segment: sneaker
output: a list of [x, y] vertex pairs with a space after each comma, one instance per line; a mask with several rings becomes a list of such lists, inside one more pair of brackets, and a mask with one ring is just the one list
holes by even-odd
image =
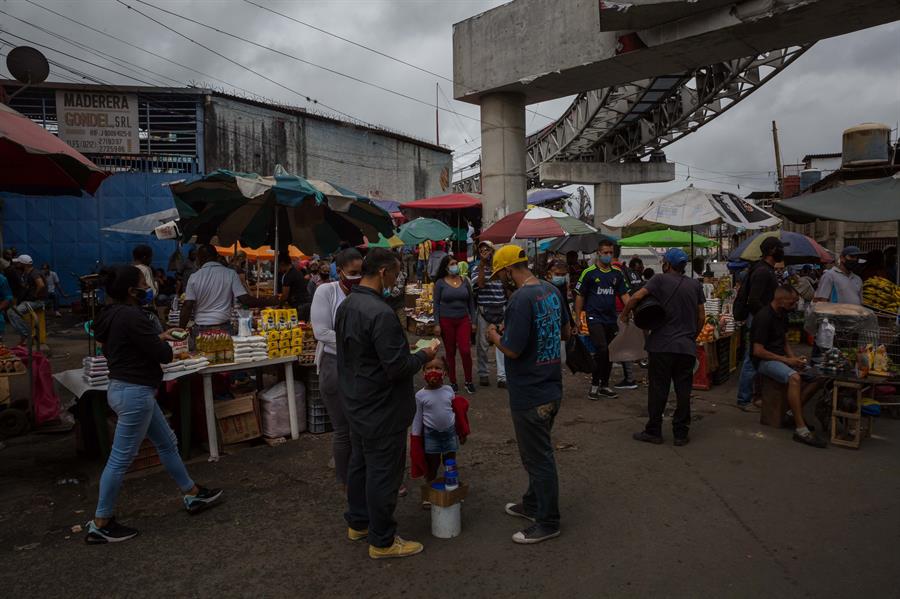
[[424, 546], [420, 543], [413, 541], [407, 541], [396, 535], [391, 546], [383, 548], [369, 546], [369, 557], [373, 559], [401, 558], [415, 555], [424, 551]]
[[617, 393], [608, 387], [601, 387], [598, 392], [601, 397], [610, 398], [616, 398], [618, 397]]
[[452, 390], [454, 393], [458, 393], [459, 388], [457, 383], [451, 383], [450, 386]]
[[804, 435], [799, 434], [795, 431], [793, 435], [793, 440], [817, 448], [827, 448], [827, 441], [819, 437], [811, 432]]
[[482, 386], [490, 386], [490, 382], [488, 377], [486, 376], [481, 376], [479, 379], [479, 384]]
[[398, 491], [398, 497], [403, 498], [407, 496], [408, 494], [408, 489], [405, 484], [401, 484]]
[[428, 501], [422, 501], [421, 508], [426, 511], [430, 511], [432, 507], [432, 503]]
[[595, 385], [592, 385], [589, 390], [588, 397], [591, 400], [600, 400], [599, 391], [599, 386]]
[[116, 522], [115, 518], [111, 518], [105, 526], [101, 527], [97, 526], [93, 520], [89, 521], [86, 526], [88, 532], [85, 538], [86, 544], [102, 544], [126, 541], [136, 537], [140, 532], [136, 529], [124, 526]]
[[649, 434], [645, 431], [641, 431], [633, 434], [633, 440], [640, 441], [659, 445], [664, 442], [662, 437]]
[[640, 368], [644, 369], [648, 368], [648, 363], [649, 363], [647, 359], [641, 359], [639, 363]]
[[520, 544], [534, 544], [560, 536], [560, 531], [557, 527], [556, 529], [540, 524], [535, 524], [530, 527], [514, 534], [512, 537], [513, 542]]
[[186, 510], [191, 514], [196, 514], [216, 504], [223, 494], [223, 490], [219, 489], [208, 489], [203, 487], [199, 487], [199, 492], [195, 495], [185, 495], [183, 499]]
[[505, 506], [505, 513], [511, 516], [523, 518], [532, 522], [535, 522], [535, 518], [527, 514], [522, 504], [512, 503], [507, 503]]
[[475, 394], [476, 393], [476, 389], [475, 385], [471, 382], [466, 382], [464, 386], [465, 389], [467, 393], [471, 394]]
[[507, 385], [506, 380], [498, 380], [497, 385], [498, 388], [503, 389], [507, 388]]
[[760, 413], [760, 408], [751, 402], [743, 403], [739, 402], [737, 405], [738, 408], [743, 411], [749, 413]]
[[357, 530], [349, 526], [347, 536], [350, 541], [358, 541], [366, 538], [368, 534], [368, 530]]
[[624, 379], [613, 387], [616, 389], [627, 390], [633, 390], [638, 389], [638, 385], [636, 381], [631, 381]]
[[687, 445], [690, 441], [688, 437], [676, 437], [673, 442], [674, 446], [679, 447]]

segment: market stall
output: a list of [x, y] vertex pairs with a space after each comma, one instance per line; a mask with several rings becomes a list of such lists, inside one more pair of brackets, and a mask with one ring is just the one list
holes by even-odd
[[[240, 317], [240, 335], [232, 336], [220, 331], [207, 331], [196, 337], [196, 351], [188, 351], [187, 342], [171, 342], [175, 359], [163, 367], [163, 383], [178, 381], [181, 453], [186, 459], [189, 455], [191, 443], [191, 413], [192, 399], [190, 379], [199, 377], [201, 381], [210, 461], [216, 461], [220, 457], [219, 443], [226, 445], [262, 437], [264, 430], [260, 417], [259, 399], [262, 389], [262, 369], [283, 367], [286, 406], [291, 438], [296, 440], [301, 432], [299, 423], [307, 421], [299, 413], [294, 375], [295, 367], [311, 369], [314, 359], [316, 344], [310, 325], [298, 320], [295, 310], [264, 310]], [[105, 395], [109, 382], [105, 359], [101, 356], [86, 356], [82, 368], [65, 371], [54, 375], [57, 382], [75, 395], [83, 404], [80, 413], [93, 420], [93, 431], [97, 436], [101, 454], [109, 453], [110, 433], [107, 425], [108, 411]], [[213, 375], [233, 374], [254, 370], [256, 391], [246, 385], [232, 392], [231, 399], [217, 399], [213, 392]], [[314, 378], [308, 373], [303, 373], [307, 379]]]

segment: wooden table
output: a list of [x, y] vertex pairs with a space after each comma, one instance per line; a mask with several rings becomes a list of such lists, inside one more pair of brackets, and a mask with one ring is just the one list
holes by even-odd
[[[831, 413], [831, 435], [830, 442], [835, 445], [859, 449], [863, 437], [870, 437], [872, 430], [872, 416], [862, 414], [862, 406], [864, 397], [869, 393], [873, 400], [877, 401], [874, 390], [877, 385], [895, 385], [900, 386], [900, 380], [895, 380], [888, 377], [874, 376], [858, 377], [854, 371], [845, 371], [834, 374], [822, 374], [823, 378], [830, 379], [833, 383]], [[839, 393], [843, 389], [849, 390], [856, 395], [856, 409], [852, 412], [840, 410], [838, 406]], [[851, 439], [844, 439], [837, 435], [838, 418], [847, 419], [850, 431], [855, 424], [855, 432]], [[900, 402], [878, 402], [881, 407], [889, 407], [900, 406]], [[867, 425], [864, 433], [862, 425], [865, 419]], [[900, 399], [896, 396], [889, 396], [894, 399]]]

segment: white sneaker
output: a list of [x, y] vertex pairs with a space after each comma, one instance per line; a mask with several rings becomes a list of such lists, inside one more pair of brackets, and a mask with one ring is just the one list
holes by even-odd
[[588, 393], [588, 398], [592, 400], [596, 400], [599, 399], [599, 386], [593, 384], [590, 388], [589, 395]]

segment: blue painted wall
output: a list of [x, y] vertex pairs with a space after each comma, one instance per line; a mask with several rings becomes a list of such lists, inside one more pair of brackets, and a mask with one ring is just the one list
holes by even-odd
[[104, 232], [100, 229], [128, 219], [173, 207], [174, 203], [171, 193], [163, 183], [184, 178], [183, 174], [122, 173], [113, 175], [105, 180], [94, 197], [52, 196], [41, 197], [2, 194], [3, 247], [15, 247], [19, 253], [31, 255], [37, 267], [47, 261], [60, 277], [63, 288], [70, 297], [64, 304], [77, 298], [78, 284], [76, 276], [94, 272], [98, 262], [104, 265], [130, 263], [133, 246], [143, 243], [150, 245], [154, 252], [154, 267], [166, 268], [169, 257], [177, 247], [175, 241], [160, 241], [154, 237]]

